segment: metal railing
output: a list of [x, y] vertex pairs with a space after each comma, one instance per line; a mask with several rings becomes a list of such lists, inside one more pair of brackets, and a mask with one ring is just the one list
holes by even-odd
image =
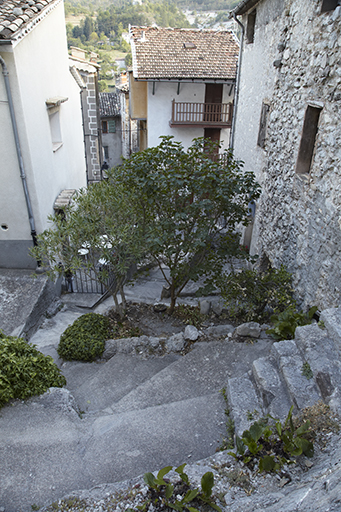
[[176, 102], [173, 99], [172, 104], [172, 117], [170, 123], [171, 126], [176, 125], [197, 125], [217, 127], [231, 127], [232, 123], [232, 113], [233, 109], [231, 103], [204, 103], [182, 102]]

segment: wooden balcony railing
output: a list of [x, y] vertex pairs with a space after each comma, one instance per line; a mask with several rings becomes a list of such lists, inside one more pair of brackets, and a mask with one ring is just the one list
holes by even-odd
[[176, 102], [173, 99], [172, 104], [172, 117], [170, 122], [170, 126], [175, 126], [179, 125], [186, 126], [196, 126], [224, 128], [231, 127], [232, 123], [232, 113], [233, 109], [231, 103], [203, 103], [181, 102]]

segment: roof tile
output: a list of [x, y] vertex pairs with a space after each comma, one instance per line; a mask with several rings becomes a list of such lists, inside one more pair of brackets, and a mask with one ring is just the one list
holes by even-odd
[[0, 39], [10, 39], [16, 37], [16, 33], [19, 29], [21, 31], [30, 20], [36, 16], [47, 6], [54, 3], [59, 0], [0, 0]]
[[115, 117], [120, 115], [120, 98], [119, 94], [113, 93], [99, 93], [100, 113], [100, 118], [107, 117]]
[[235, 78], [239, 47], [237, 39], [231, 31], [162, 28], [154, 27], [131, 27], [131, 38], [133, 49], [133, 61], [134, 77], [145, 80], [162, 79], [198, 79], [231, 80]]

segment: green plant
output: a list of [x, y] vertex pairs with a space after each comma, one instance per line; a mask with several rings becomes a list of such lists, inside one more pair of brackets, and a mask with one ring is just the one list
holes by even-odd
[[322, 330], [326, 328], [325, 325], [324, 321], [322, 320], [321, 319], [318, 323], [319, 328], [323, 329]]
[[217, 511], [221, 512], [220, 507], [212, 500], [212, 491], [214, 484], [214, 477], [212, 472], [206, 472], [201, 479], [201, 491], [197, 488], [191, 488], [188, 475], [184, 471], [185, 464], [183, 464], [174, 470], [181, 478], [181, 483], [171, 484], [163, 478], [167, 475], [173, 466], [168, 466], [160, 470], [156, 477], [150, 471], [144, 475], [144, 481], [148, 486], [150, 495], [146, 500], [143, 505], [136, 507], [143, 511], [148, 510], [150, 504], [161, 500], [164, 506], [180, 512], [186, 509], [190, 512], [199, 512], [197, 508], [193, 505], [202, 502], [208, 505]]
[[309, 363], [308, 362], [304, 362], [302, 366], [301, 372], [303, 376], [304, 376], [308, 379], [312, 379], [313, 377], [313, 373]]
[[6, 335], [0, 330], [0, 408], [11, 399], [26, 399], [34, 395], [38, 395], [43, 393], [50, 387], [62, 387], [66, 384], [66, 380], [59, 370], [50, 356], [46, 356], [40, 352], [32, 345], [21, 338]]
[[39, 511], [40, 507], [38, 505], [34, 504], [32, 505], [31, 506], [31, 510], [34, 511]]
[[[314, 452], [313, 443], [307, 439], [307, 434], [310, 427], [310, 422], [309, 420], [296, 427], [292, 418], [293, 406], [292, 406], [283, 425], [279, 420], [274, 418], [269, 415], [253, 423], [248, 430], [244, 431], [241, 438], [236, 435], [236, 453], [229, 452], [233, 457], [253, 466], [258, 462], [259, 471], [263, 471], [267, 472], [279, 470], [284, 464], [293, 463], [292, 458], [300, 456], [303, 452], [308, 457], [312, 457]], [[273, 420], [271, 424], [269, 420]]]
[[59, 345], [57, 351], [59, 356], [66, 360], [92, 361], [102, 356], [105, 347], [105, 341], [110, 338], [110, 322], [108, 318], [102, 315], [93, 313], [88, 313], [78, 318], [71, 326], [70, 324], [61, 336]]
[[178, 304], [174, 310], [173, 315], [178, 318], [182, 319], [186, 324], [191, 324], [199, 329], [207, 317], [200, 313], [200, 308], [197, 306], [193, 306], [182, 304]]
[[[236, 224], [249, 225], [248, 206], [250, 200], [259, 197], [260, 190], [253, 173], [242, 171], [242, 164], [234, 159], [231, 151], [225, 151], [224, 158], [218, 160], [211, 157], [220, 146], [208, 139], [199, 138], [194, 140], [191, 146], [185, 150], [180, 142], [175, 142], [172, 137], [162, 137], [159, 145], [134, 154], [109, 175], [109, 181], [119, 182], [135, 192], [137, 205], [145, 222], [145, 239], [148, 253], [159, 267], [169, 288], [171, 301], [169, 313], [173, 313], [177, 298], [190, 280], [197, 281], [201, 275], [211, 279], [214, 273], [221, 272], [227, 258], [232, 256], [246, 258], [247, 254], [240, 248], [240, 236], [235, 228]], [[169, 270], [169, 274], [164, 271], [166, 266]]]
[[256, 270], [243, 270], [238, 273], [232, 272], [228, 274], [224, 274], [217, 280], [217, 284], [221, 290], [221, 294], [229, 311], [230, 317], [244, 317], [247, 321], [256, 320], [263, 320], [267, 319], [271, 311], [279, 312], [291, 305], [295, 304], [291, 282], [292, 276], [283, 265], [278, 269], [273, 269], [263, 272]]
[[224, 437], [222, 443], [220, 447], [220, 451], [223, 451], [227, 449], [232, 449], [234, 446], [234, 439], [235, 429], [234, 422], [230, 415], [230, 411], [229, 409], [226, 389], [225, 387], [220, 390], [220, 392], [222, 395], [225, 402], [225, 408], [224, 412], [226, 417], [226, 437]]
[[300, 312], [296, 311], [294, 307], [289, 307], [284, 311], [276, 315], [272, 315], [270, 320], [274, 326], [272, 329], [268, 329], [266, 332], [271, 335], [277, 341], [283, 340], [294, 339], [296, 327], [301, 326], [307, 325], [311, 323], [313, 316], [317, 310], [317, 306], [313, 306], [315, 307], [310, 308], [307, 314]]

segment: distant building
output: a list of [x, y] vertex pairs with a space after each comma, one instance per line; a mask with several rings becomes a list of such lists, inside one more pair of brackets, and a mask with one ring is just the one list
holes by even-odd
[[98, 71], [100, 66], [97, 62], [98, 55], [93, 52], [89, 52], [72, 46], [70, 60], [71, 72], [75, 78], [80, 88], [81, 94], [81, 101], [84, 136], [84, 141], [86, 162], [87, 180], [88, 183], [100, 181], [101, 177], [102, 154], [102, 148], [100, 124], [99, 103], [98, 76]]
[[36, 235], [48, 227], [47, 216], [53, 213], [56, 200], [65, 189], [72, 191], [63, 196], [67, 203], [75, 189], [86, 186], [86, 169], [85, 165], [81, 108], [79, 96], [79, 86], [69, 69], [63, 0], [43, 0], [17, 1], [3, 0], [0, 5], [0, 63], [3, 73], [0, 78], [0, 227], [0, 267], [15, 268], [35, 268], [37, 264], [27, 253], [36, 240]]
[[132, 27], [130, 31], [133, 65], [133, 70], [130, 76], [130, 107], [131, 117], [139, 121], [140, 149], [160, 144], [160, 135], [172, 135], [187, 148], [195, 137], [206, 137], [222, 143], [224, 147], [228, 147], [232, 119], [233, 99], [239, 43], [231, 31], [223, 31], [145, 27]]
[[341, 8], [339, 0], [243, 0], [232, 11], [244, 27], [239, 96], [234, 137], [234, 155], [245, 162], [245, 169], [255, 171], [263, 191], [257, 206], [251, 242], [251, 253], [260, 255], [260, 261], [278, 268], [283, 263], [293, 275], [295, 291], [298, 299], [305, 307], [315, 305], [322, 309], [339, 305], [341, 296], [341, 90], [340, 56], [341, 52]]
[[109, 168], [115, 167], [122, 162], [122, 137], [121, 114], [121, 109], [124, 108], [124, 93], [120, 92], [116, 93], [99, 93], [101, 127], [103, 151], [103, 160]]

